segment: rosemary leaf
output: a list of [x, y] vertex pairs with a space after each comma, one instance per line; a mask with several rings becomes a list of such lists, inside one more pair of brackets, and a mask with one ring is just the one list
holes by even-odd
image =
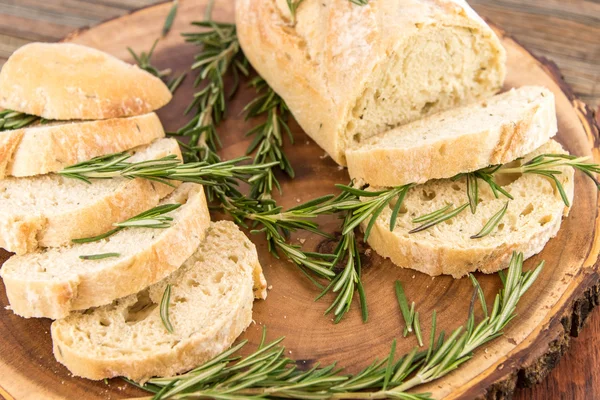
[[470, 207], [472, 214], [475, 214], [479, 200], [479, 195], [477, 178], [475, 174], [470, 173], [466, 174], [467, 189], [467, 193]]
[[412, 331], [412, 322], [409, 308], [407, 299], [402, 285], [400, 281], [396, 280], [395, 284], [395, 288], [397, 300], [401, 311], [401, 313], [405, 322], [405, 329], [408, 333]]
[[420, 324], [419, 316], [419, 312], [415, 312], [415, 315], [413, 321], [413, 325], [415, 333], [418, 343], [420, 347], [423, 347], [424, 343], [423, 342], [421, 329]]
[[83, 260], [97, 260], [114, 257], [119, 257], [121, 253], [100, 253], [102, 254], [86, 255], [80, 255], [79, 258]]
[[171, 291], [171, 284], [167, 284], [164, 291], [161, 301], [160, 306], [160, 314], [162, 322], [164, 326], [169, 333], [173, 334], [174, 332], [172, 325], [169, 319], [169, 307]]
[[486, 236], [490, 234], [496, 227], [500, 222], [506, 213], [509, 205], [509, 201], [506, 201], [502, 209], [492, 216], [479, 233], [470, 237], [472, 239], [478, 239]]
[[[487, 319], [488, 315], [488, 309], [483, 290], [480, 285], [476, 278], [475, 278], [473, 274], [469, 274], [469, 277], [476, 291], [478, 297], [480, 301], [481, 307], [484, 312], [484, 315]], [[504, 280], [501, 281], [504, 283]]]
[[453, 207], [453, 204], [448, 204], [448, 205], [440, 209], [429, 214], [424, 215], [420, 217], [413, 219], [412, 222], [415, 223], [427, 222], [435, 219], [444, 214]]
[[111, 236], [123, 229], [123, 228], [118, 227], [108, 231], [102, 234], [92, 237], [84, 238], [72, 239], [72, 242], [75, 243], [79, 244], [93, 242], [98, 241]]
[[[428, 215], [419, 218], [427, 218], [428, 222], [408, 232], [411, 234], [426, 230], [440, 223], [450, 219], [458, 215], [468, 207], [469, 207], [469, 203], [466, 203], [461, 206], [453, 210], [440, 215], [435, 218], [430, 219]], [[433, 213], [439, 213], [439, 210]]]
[[171, 8], [164, 23], [162, 30], [162, 37], [164, 37], [169, 33], [171, 29], [177, 13], [178, 7], [178, 0], [173, 0]]

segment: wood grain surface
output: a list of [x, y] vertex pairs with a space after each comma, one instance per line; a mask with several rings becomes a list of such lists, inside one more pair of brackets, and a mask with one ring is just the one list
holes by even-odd
[[[563, 58], [563, 62], [568, 63], [571, 55], [577, 54], [579, 58], [575, 58], [580, 64], [572, 67], [573, 76], [567, 75], [567, 80], [572, 83], [578, 93], [595, 105], [599, 105], [598, 82], [599, 44], [594, 42], [593, 37], [600, 38], [598, 31], [599, 2], [581, 1], [560, 2], [556, 1], [512, 1], [474, 1], [483, 15], [493, 20], [506, 19], [502, 23], [509, 31], [522, 29], [527, 33], [527, 25], [532, 26], [533, 14], [543, 20], [545, 15], [549, 20], [564, 12], [564, 19], [576, 21], [579, 34], [583, 31], [590, 35], [586, 40], [589, 45], [589, 52], [576, 50], [573, 43], [569, 47], [567, 34], [560, 33], [560, 38], [554, 36], [553, 40], [561, 42], [560, 46], [549, 39], [546, 43], [540, 36], [529, 33], [527, 38], [518, 37], [520, 41], [529, 44], [527, 40], [531, 39], [532, 47], [543, 50], [547, 46], [550, 52], [537, 51], [551, 58]], [[47, 1], [21, 0], [13, 2], [0, 2], [0, 35], [1, 50], [9, 54], [12, 48], [31, 40], [55, 40], [79, 25], [89, 25], [106, 18], [110, 18], [127, 12], [127, 8], [142, 5], [151, 1], [59, 1]], [[596, 314], [596, 323], [584, 330], [581, 337], [572, 341], [573, 351], [562, 360], [556, 370], [540, 385], [530, 390], [521, 390], [516, 397], [521, 399], [544, 399], [551, 398], [580, 399], [595, 398], [600, 386], [598, 375], [593, 367], [599, 362], [600, 356], [591, 349], [597, 348], [600, 320]], [[548, 36], [553, 29], [561, 29], [559, 22], [546, 22]], [[158, 60], [165, 66], [169, 65], [169, 57], [163, 53]], [[541, 4], [546, 3], [548, 10], [554, 5], [558, 11], [547, 11]], [[119, 42], [120, 33], [116, 33], [115, 42]], [[167, 125], [174, 122], [167, 117]], [[447, 284], [442, 281], [438, 283], [442, 287]], [[376, 281], [370, 281], [370, 285], [377, 285]], [[93, 37], [83, 38], [93, 42]], [[577, 31], [569, 37], [577, 37]], [[516, 15], [526, 15], [517, 19]]]

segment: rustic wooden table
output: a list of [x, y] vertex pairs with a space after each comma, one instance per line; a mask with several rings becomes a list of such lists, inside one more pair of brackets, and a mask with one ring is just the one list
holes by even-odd
[[[483, 15], [505, 29], [533, 52], [555, 61], [578, 96], [600, 112], [600, 2], [596, 0], [469, 0], [471, 4]], [[15, 49], [31, 41], [56, 41], [75, 29], [96, 24], [104, 20], [124, 15], [131, 10], [159, 2], [155, 0], [0, 0], [0, 66]], [[600, 311], [596, 310], [592, 314], [586, 327], [578, 338], [572, 338], [568, 352], [544, 381], [533, 388], [519, 390], [516, 394], [516, 399], [591, 399], [600, 398], [600, 375], [597, 368], [600, 364]]]

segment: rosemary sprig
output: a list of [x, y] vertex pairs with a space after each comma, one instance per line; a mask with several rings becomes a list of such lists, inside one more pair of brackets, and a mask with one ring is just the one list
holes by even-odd
[[80, 255], [79, 258], [83, 260], [98, 260], [107, 258], [118, 257], [120, 256], [120, 253], [101, 253], [103, 254], [85, 255]]
[[439, 379], [455, 369], [471, 358], [476, 349], [501, 335], [504, 328], [515, 316], [515, 309], [520, 299], [541, 272], [542, 264], [533, 270], [522, 273], [523, 254], [513, 254], [504, 287], [497, 295], [491, 311], [479, 324], [475, 325], [474, 309], [470, 311], [466, 327], [458, 327], [447, 339], [443, 331], [437, 336], [436, 312], [432, 317], [432, 326], [428, 348], [420, 353], [417, 348], [396, 360], [394, 340], [389, 356], [383, 360], [376, 361], [355, 375], [344, 374], [335, 364], [323, 367], [318, 364], [307, 371], [298, 370], [296, 361], [285, 356], [285, 349], [281, 344], [283, 337], [266, 344], [266, 329], [256, 351], [246, 356], [237, 355], [248, 343], [244, 341], [189, 372], [175, 377], [157, 378], [150, 379], [146, 384], [139, 387], [154, 394], [155, 400], [168, 399], [216, 398], [225, 399], [261, 398], [332, 399], [377, 399], [394, 398], [412, 400], [431, 399], [430, 393], [408, 393], [407, 391], [422, 384]]
[[[203, 28], [203, 32], [183, 33], [184, 38], [188, 42], [198, 45], [201, 49], [197, 55], [191, 69], [198, 72], [198, 76], [194, 83], [196, 87], [203, 86], [194, 94], [194, 98], [186, 110], [186, 114], [193, 110], [194, 115], [190, 121], [176, 132], [169, 133], [171, 135], [188, 137], [189, 142], [184, 148], [184, 161], [218, 161], [217, 149], [221, 144], [216, 128], [223, 118], [226, 112], [226, 98], [232, 96], [239, 86], [239, 79], [240, 75], [248, 76], [248, 63], [240, 49], [234, 24], [226, 23], [219, 23], [209, 20], [192, 23], [198, 27]], [[235, 81], [227, 94], [223, 77], [228, 73], [232, 73]]]
[[348, 0], [352, 3], [358, 5], [367, 5], [369, 1], [370, 0]]
[[470, 237], [472, 239], [478, 239], [486, 236], [490, 234], [496, 227], [500, 222], [506, 213], [509, 205], [509, 201], [506, 201], [504, 206], [493, 216], [492, 216], [479, 233]]
[[175, 78], [169, 79], [172, 72], [170, 68], [160, 70], [152, 64], [151, 59], [159, 39], [156, 39], [148, 52], [143, 51], [138, 55], [132, 48], [128, 47], [126, 48], [136, 63], [140, 68], [164, 81], [171, 93], [175, 92], [185, 78], [186, 74], [184, 73]]
[[520, 173], [523, 174], [534, 174], [544, 176], [548, 178], [554, 182], [558, 190], [565, 205], [570, 206], [569, 201], [563, 186], [557, 177], [562, 172], [555, 169], [562, 167], [571, 167], [582, 172], [592, 180], [600, 191], [600, 182], [594, 177], [593, 173], [600, 173], [600, 165], [587, 162], [591, 157], [580, 157], [572, 155], [560, 154], [543, 154], [532, 159], [518, 167], [507, 167], [499, 168], [495, 173], [502, 174]]
[[[258, 76], [249, 83], [257, 90], [257, 97], [247, 104], [243, 110], [247, 119], [262, 115], [266, 115], [265, 121], [250, 130], [246, 135], [254, 137], [247, 150], [247, 156], [255, 151], [254, 164], [277, 162], [280, 169], [286, 173], [289, 177], [294, 178], [294, 170], [283, 150], [283, 135], [284, 131], [292, 144], [294, 140], [287, 122], [290, 114], [286, 104], [268, 85], [265, 80]], [[252, 181], [250, 195], [254, 198], [269, 198], [274, 186], [281, 192], [281, 187], [271, 167], [261, 177]]]
[[125, 221], [113, 224], [115, 228], [98, 236], [78, 239], [72, 239], [72, 243], [86, 243], [98, 241], [109, 237], [126, 228], [132, 227], [137, 228], [145, 228], [164, 229], [170, 227], [174, 218], [164, 215], [180, 207], [182, 204], [164, 204], [143, 212]]
[[167, 284], [164, 291], [161, 301], [160, 306], [160, 316], [163, 324], [165, 328], [169, 333], [173, 334], [174, 330], [170, 321], [169, 316], [169, 307], [171, 291], [171, 284]]
[[140, 178], [147, 179], [169, 184], [169, 180], [198, 183], [209, 186], [220, 185], [229, 185], [229, 191], [233, 191], [237, 194], [235, 187], [239, 181], [247, 182], [264, 174], [265, 170], [278, 163], [274, 162], [267, 164], [241, 164], [250, 158], [242, 157], [226, 161], [211, 163], [205, 161], [182, 164], [180, 160], [174, 155], [165, 156], [159, 159], [130, 163], [126, 161], [132, 156], [124, 152], [103, 156], [70, 166], [57, 173], [69, 178], [78, 179], [88, 183], [95, 179], [107, 179], [120, 177], [129, 179]]
[[37, 116], [10, 110], [6, 109], [1, 111], [0, 112], [0, 131], [19, 129], [38, 122], [43, 122], [44, 120]]

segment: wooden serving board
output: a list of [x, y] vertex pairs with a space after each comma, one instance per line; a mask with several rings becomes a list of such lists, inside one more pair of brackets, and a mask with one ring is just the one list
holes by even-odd
[[[362, 323], [357, 304], [341, 323], [336, 325], [323, 314], [331, 299], [312, 301], [318, 293], [309, 281], [290, 263], [270, 256], [260, 235], [253, 235], [271, 289], [266, 301], [255, 301], [254, 317], [255, 321], [243, 336], [256, 345], [263, 325], [267, 325], [269, 339], [285, 335], [288, 355], [300, 361], [300, 367], [337, 361], [350, 372], [356, 372], [371, 362], [386, 355], [394, 338], [399, 338], [398, 354], [406, 352], [416, 345], [415, 336], [402, 340], [402, 322], [394, 294], [393, 283], [397, 278], [403, 282], [409, 299], [416, 301], [426, 338], [429, 334], [428, 322], [434, 309], [438, 311], [438, 327], [450, 331], [465, 322], [473, 287], [468, 279], [455, 280], [450, 277], [430, 277], [411, 270], [400, 269], [373, 253], [364, 255], [364, 280], [369, 306], [369, 323]], [[516, 384], [529, 385], [538, 382], [552, 368], [568, 346], [569, 336], [578, 332], [589, 312], [598, 302], [598, 195], [595, 185], [577, 172], [575, 201], [570, 216], [564, 221], [558, 236], [549, 243], [543, 252], [525, 263], [529, 269], [543, 259], [547, 262], [544, 271], [517, 307], [518, 316], [507, 328], [504, 335], [476, 353], [475, 357], [456, 372], [418, 390], [432, 392], [435, 398], [469, 398], [482, 397], [500, 399], [511, 396]], [[0, 294], [0, 395], [8, 399], [60, 399], [64, 398], [115, 399], [140, 396], [143, 392], [115, 378], [105, 383], [71, 377], [67, 370], [54, 360], [49, 333], [50, 321], [43, 319], [21, 319], [4, 308], [8, 304], [2, 285]], [[497, 29], [508, 52], [509, 71], [506, 88], [533, 84], [546, 86], [556, 94], [559, 122], [558, 140], [573, 154], [591, 155], [598, 163], [600, 156], [597, 146], [600, 136], [590, 110], [571, 93], [553, 62], [536, 58], [501, 30]], [[340, 168], [292, 122], [296, 144], [285, 147], [297, 174], [294, 180], [282, 179], [283, 195], [279, 200], [283, 206], [288, 207], [334, 191], [333, 184], [349, 182], [347, 172]], [[131, 62], [126, 46], [138, 51], [147, 50], [158, 35], [171, 4], [161, 4], [112, 20], [90, 29], [73, 33], [65, 40], [95, 47]], [[154, 60], [159, 67], [169, 67], [178, 73], [187, 70], [197, 49], [181, 39], [178, 33], [195, 30], [189, 22], [203, 19], [206, 0], [183, 0], [172, 32], [159, 43]], [[243, 155], [249, 142], [243, 135], [256, 121], [245, 122], [239, 112], [254, 94], [252, 89], [244, 87], [233, 100], [228, 118], [219, 128], [223, 141], [222, 155], [226, 158]], [[166, 129], [173, 130], [185, 123], [183, 112], [193, 92], [192, 79], [188, 78], [171, 103], [159, 112]], [[233, 21], [233, 0], [222, 0], [216, 4], [213, 14], [214, 20]], [[498, 276], [478, 276], [490, 303], [499, 288]], [[302, 241], [307, 248], [322, 249], [329, 244], [314, 236], [303, 234], [292, 239]], [[337, 226], [337, 221], [324, 219], [323, 226], [333, 233]], [[10, 255], [0, 252], [0, 263]]]

